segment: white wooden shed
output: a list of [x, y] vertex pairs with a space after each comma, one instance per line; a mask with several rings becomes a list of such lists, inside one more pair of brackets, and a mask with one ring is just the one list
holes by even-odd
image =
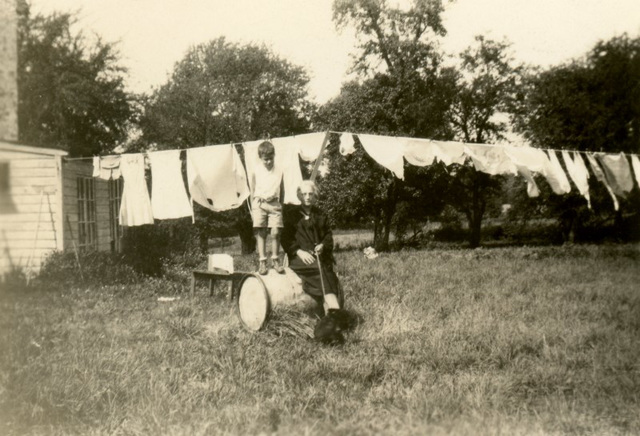
[[118, 223], [118, 213], [122, 188], [122, 180], [101, 180], [92, 177], [93, 168], [91, 160], [66, 160], [66, 151], [21, 145], [0, 140], [0, 277], [17, 267], [28, 274], [37, 272], [47, 255], [56, 250], [104, 250], [119, 251], [121, 243], [122, 230]]

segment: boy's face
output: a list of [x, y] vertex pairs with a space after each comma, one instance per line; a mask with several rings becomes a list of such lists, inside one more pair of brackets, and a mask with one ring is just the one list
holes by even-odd
[[260, 156], [260, 159], [264, 165], [268, 170], [272, 169], [274, 165], [274, 154], [265, 154]]

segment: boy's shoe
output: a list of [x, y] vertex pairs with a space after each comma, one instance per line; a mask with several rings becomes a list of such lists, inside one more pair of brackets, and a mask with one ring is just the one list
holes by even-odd
[[269, 272], [268, 271], [266, 263], [266, 260], [261, 260], [259, 263], [258, 273], [261, 275], [265, 275]]
[[285, 272], [284, 268], [280, 263], [279, 259], [277, 258], [272, 258], [273, 266], [274, 270], [278, 273], [280, 274], [284, 274]]

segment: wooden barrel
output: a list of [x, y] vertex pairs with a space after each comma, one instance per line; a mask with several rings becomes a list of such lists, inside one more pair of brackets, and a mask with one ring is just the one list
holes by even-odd
[[279, 306], [292, 306], [301, 310], [318, 305], [315, 301], [302, 290], [302, 280], [290, 269], [285, 267], [285, 274], [279, 274], [271, 268], [266, 276], [252, 273], [245, 276], [238, 286], [237, 313], [240, 320], [246, 328], [252, 331], [261, 330], [265, 325], [272, 310]]

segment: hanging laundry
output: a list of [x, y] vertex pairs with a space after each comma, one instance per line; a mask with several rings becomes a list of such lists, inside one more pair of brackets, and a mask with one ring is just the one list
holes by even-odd
[[97, 156], [93, 158], [93, 176], [104, 180], [108, 180], [112, 179], [115, 180], [121, 177], [120, 163], [121, 155], [114, 155], [112, 156], [107, 156], [99, 157]]
[[152, 191], [151, 200], [154, 219], [174, 219], [189, 216], [193, 216], [193, 209], [188, 197], [184, 184], [182, 174], [182, 164], [180, 160], [180, 150], [170, 150], [166, 151], [151, 152], [148, 155], [151, 164], [152, 180]]
[[524, 177], [527, 182], [527, 192], [530, 197], [535, 197], [539, 196], [540, 192], [532, 174], [533, 172], [542, 173], [549, 164], [548, 156], [540, 149], [529, 147], [514, 147], [508, 146], [503, 148], [505, 153], [517, 168], [520, 175]]
[[120, 225], [125, 226], [136, 226], [154, 223], [152, 208], [149, 197], [145, 175], [144, 156], [141, 154], [123, 154], [120, 160], [120, 169], [124, 182], [124, 184], [119, 215]]
[[432, 141], [435, 157], [447, 166], [453, 164], [453, 163], [463, 165], [466, 159], [464, 150], [465, 144], [460, 142], [448, 141]]
[[355, 150], [355, 143], [353, 134], [349, 133], [342, 133], [340, 136], [340, 144], [339, 151], [341, 155], [346, 156], [352, 154]]
[[[297, 147], [301, 159], [308, 162], [311, 161], [315, 161], [319, 156], [326, 133], [322, 132], [318, 133], [313, 133], [297, 135], [291, 137], [291, 142], [295, 143], [294, 147]], [[283, 139], [290, 139], [288, 138], [280, 138]]]
[[587, 153], [586, 155], [592, 170], [597, 180], [604, 184], [605, 187], [609, 193], [613, 201], [615, 211], [619, 211], [619, 203], [617, 198], [614, 192], [607, 181], [606, 177], [603, 171], [599, 165], [595, 157], [591, 153]]
[[584, 162], [579, 153], [573, 151], [573, 158], [568, 150], [563, 150], [562, 153], [563, 159], [569, 175], [573, 181], [581, 195], [587, 200], [588, 207], [591, 208], [589, 189], [588, 180], [589, 174]]
[[633, 169], [635, 175], [635, 179], [638, 186], [640, 189], [640, 160], [637, 155], [631, 155], [631, 161]]
[[614, 193], [621, 197], [626, 197], [626, 194], [632, 190], [633, 186], [633, 181], [629, 163], [624, 153], [612, 154], [596, 153], [595, 155], [601, 164], [608, 182]]
[[187, 174], [189, 189], [193, 201], [213, 211], [224, 211], [239, 207], [249, 195], [249, 190], [247, 184], [247, 177], [235, 147], [230, 144], [192, 148], [187, 150]]
[[359, 134], [358, 137], [363, 147], [369, 156], [375, 160], [379, 164], [393, 172], [397, 178], [404, 180], [404, 162], [403, 158], [404, 150], [404, 144], [408, 138], [404, 138], [376, 135]]
[[420, 166], [422, 167], [432, 165], [436, 157], [436, 152], [434, 142], [430, 140], [418, 139], [412, 139], [408, 138], [404, 145], [404, 157], [410, 165]]
[[502, 146], [478, 144], [467, 144], [465, 147], [465, 152], [472, 160], [476, 170], [492, 175], [505, 174], [517, 174], [518, 170], [507, 155]]
[[552, 150], [547, 150], [549, 157], [549, 162], [543, 174], [549, 183], [554, 193], [558, 195], [566, 194], [571, 191], [571, 185], [554, 151]]

